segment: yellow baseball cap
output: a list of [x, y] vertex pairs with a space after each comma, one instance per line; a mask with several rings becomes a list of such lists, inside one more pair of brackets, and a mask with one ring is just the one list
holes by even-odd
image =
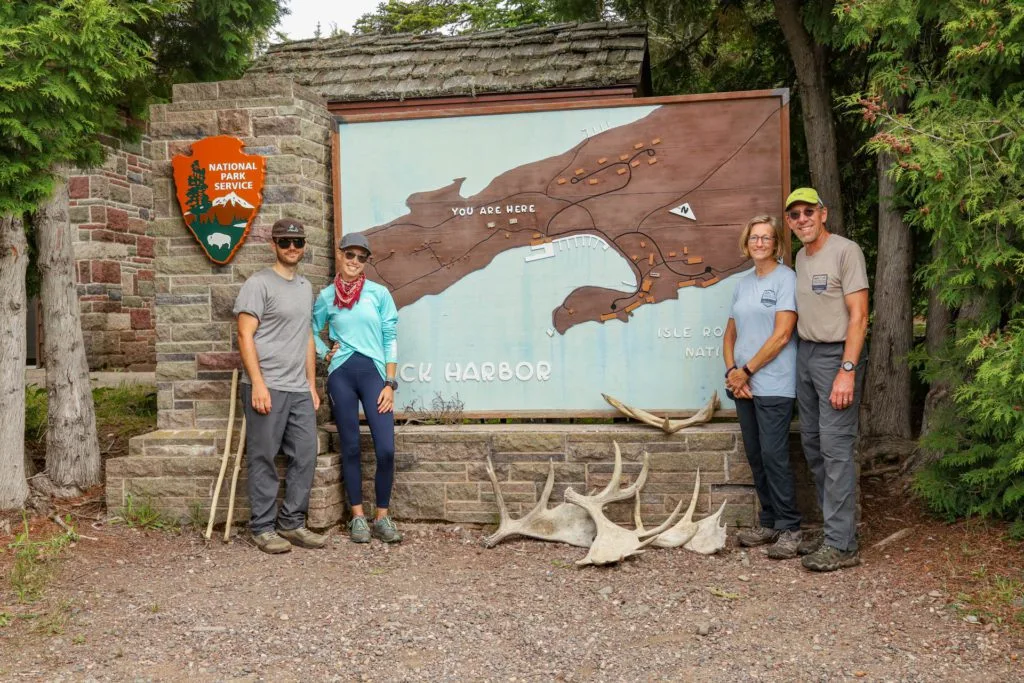
[[799, 202], [815, 205], [824, 205], [815, 189], [808, 187], [803, 187], [792, 191], [786, 200], [785, 207], [787, 209], [793, 204]]

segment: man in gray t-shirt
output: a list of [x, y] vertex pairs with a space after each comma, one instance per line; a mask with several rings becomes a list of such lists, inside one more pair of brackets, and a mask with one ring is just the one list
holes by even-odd
[[798, 188], [786, 200], [786, 222], [803, 246], [795, 258], [799, 345], [797, 359], [797, 398], [800, 414], [801, 439], [805, 457], [814, 478], [824, 521], [823, 535], [807, 538], [799, 549], [804, 567], [816, 571], [830, 571], [859, 564], [856, 530], [856, 498], [857, 476], [854, 451], [858, 432], [858, 413], [863, 384], [863, 353], [868, 321], [868, 284], [864, 256], [858, 245], [842, 236], [830, 234], [826, 227], [828, 210], [813, 188]]
[[[238, 345], [244, 369], [241, 393], [246, 422], [246, 456], [251, 514], [250, 527], [256, 546], [268, 554], [288, 552], [293, 545], [310, 548], [322, 548], [326, 537], [307, 530], [305, 523], [317, 454], [316, 411], [320, 403], [315, 384], [315, 351], [311, 325], [312, 287], [308, 280], [296, 272], [305, 250], [305, 227], [297, 220], [281, 219], [273, 225], [271, 246], [276, 258], [274, 265], [252, 275], [243, 285], [236, 299], [234, 310], [238, 325]], [[286, 491], [281, 510], [277, 511], [278, 476], [274, 461], [279, 452], [287, 456]]]

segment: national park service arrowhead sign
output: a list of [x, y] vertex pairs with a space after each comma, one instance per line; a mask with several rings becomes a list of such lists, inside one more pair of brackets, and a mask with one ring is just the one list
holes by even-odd
[[243, 154], [243, 141], [230, 136], [207, 137], [192, 144], [192, 155], [179, 154], [171, 160], [177, 196], [186, 225], [209, 259], [218, 264], [228, 264], [246, 239], [261, 204], [266, 165], [264, 156]]

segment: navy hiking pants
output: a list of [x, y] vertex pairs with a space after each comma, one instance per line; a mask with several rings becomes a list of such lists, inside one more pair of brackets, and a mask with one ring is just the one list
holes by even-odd
[[394, 480], [394, 454], [395, 448], [393, 411], [383, 414], [378, 413], [377, 400], [384, 387], [384, 381], [372, 359], [356, 351], [340, 366], [333, 371], [328, 378], [327, 387], [341, 445], [342, 473], [345, 490], [350, 506], [362, 505], [362, 485], [359, 416], [360, 403], [372, 436], [376, 454], [375, 493], [375, 504], [377, 508], [388, 508]]

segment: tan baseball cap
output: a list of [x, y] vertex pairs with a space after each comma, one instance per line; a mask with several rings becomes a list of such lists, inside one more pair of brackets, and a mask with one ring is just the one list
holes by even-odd
[[294, 237], [305, 238], [305, 234], [304, 225], [298, 220], [288, 218], [284, 218], [277, 221], [273, 224], [271, 236], [274, 239], [285, 237]]

